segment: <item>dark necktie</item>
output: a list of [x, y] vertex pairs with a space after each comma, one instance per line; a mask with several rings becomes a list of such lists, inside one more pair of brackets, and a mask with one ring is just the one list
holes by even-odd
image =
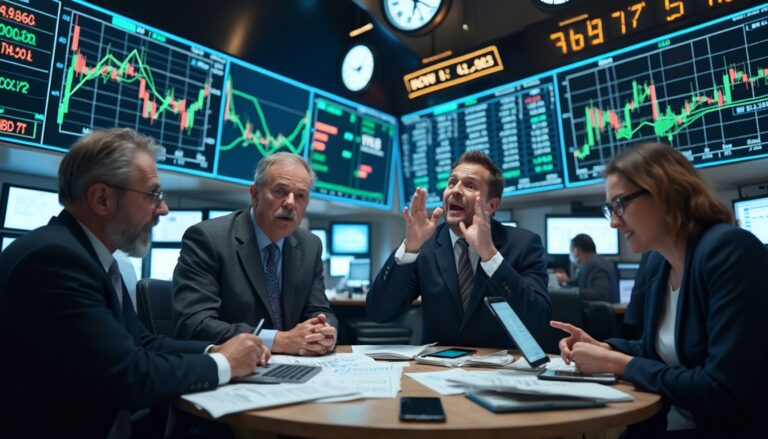
[[277, 270], [277, 256], [278, 248], [275, 243], [271, 243], [267, 248], [268, 254], [265, 271], [266, 282], [270, 304], [275, 320], [274, 322], [276, 330], [283, 330], [283, 325], [282, 310]]
[[123, 295], [122, 280], [117, 261], [113, 259], [112, 263], [109, 267], [108, 272], [117, 297], [118, 303], [118, 309], [122, 309], [123, 303]]
[[457, 244], [461, 250], [458, 265], [458, 275], [459, 287], [463, 308], [466, 312], [471, 296], [474, 282], [474, 273], [470, 261], [467, 241], [463, 238], [457, 239]]

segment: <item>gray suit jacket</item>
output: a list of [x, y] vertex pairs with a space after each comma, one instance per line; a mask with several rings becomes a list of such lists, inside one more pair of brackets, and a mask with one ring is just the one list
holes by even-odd
[[[249, 210], [243, 209], [226, 216], [202, 222], [189, 228], [184, 234], [181, 252], [174, 274], [174, 314], [177, 338], [223, 341], [240, 332], [252, 332], [261, 318], [266, 319], [264, 329], [274, 329], [274, 317], [270, 306], [263, 267]], [[282, 260], [282, 301], [284, 328], [288, 330], [297, 324], [320, 313], [328, 315], [328, 323], [338, 327], [338, 322], [332, 313], [324, 291], [323, 268], [321, 258], [322, 244], [318, 238], [306, 230], [300, 228], [284, 240]]]

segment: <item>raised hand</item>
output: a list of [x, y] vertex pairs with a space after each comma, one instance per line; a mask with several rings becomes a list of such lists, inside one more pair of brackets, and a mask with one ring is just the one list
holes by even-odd
[[474, 200], [467, 200], [474, 203], [474, 214], [471, 225], [468, 227], [462, 222], [459, 223], [459, 227], [468, 245], [477, 251], [482, 261], [486, 261], [493, 257], [498, 251], [493, 243], [490, 226], [491, 211], [487, 207], [486, 203], [482, 200], [481, 196], [477, 195]]
[[403, 215], [405, 220], [406, 227], [405, 250], [409, 253], [417, 253], [421, 247], [434, 233], [442, 213], [442, 208], [438, 207], [434, 209], [431, 217], [427, 215], [426, 204], [426, 190], [422, 188], [417, 188], [412, 197], [410, 210], [406, 205]]

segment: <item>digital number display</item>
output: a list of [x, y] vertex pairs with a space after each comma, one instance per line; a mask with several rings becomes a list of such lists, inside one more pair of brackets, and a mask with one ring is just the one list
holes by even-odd
[[558, 73], [568, 178], [569, 184], [581, 184], [599, 180], [606, 164], [624, 148], [645, 141], [659, 141], [671, 144], [698, 167], [708, 166], [768, 156], [768, 130], [763, 119], [768, 106], [768, 64], [765, 57], [765, 42], [768, 38], [768, 7], [666, 39], [659, 39], [643, 46], [585, 62], [574, 68], [566, 68]]
[[746, 2], [737, 0], [636, 0], [631, 2], [625, 1], [619, 2], [615, 1], [605, 2], [601, 5], [591, 4], [592, 10], [563, 18], [555, 18], [548, 27], [557, 27], [547, 35], [549, 46], [555, 54], [563, 56], [579, 53], [586, 49], [599, 47], [608, 42], [649, 29], [666, 25], [696, 15], [708, 14], [713, 11], [720, 11]]
[[564, 187], [554, 87], [552, 76], [507, 86], [459, 101], [451, 102], [403, 117], [401, 139], [405, 198], [409, 200], [416, 187], [426, 188], [427, 192], [427, 203], [431, 206], [439, 205], [449, 176], [452, 163], [468, 150], [480, 150], [488, 154], [502, 171], [505, 181], [504, 196]]

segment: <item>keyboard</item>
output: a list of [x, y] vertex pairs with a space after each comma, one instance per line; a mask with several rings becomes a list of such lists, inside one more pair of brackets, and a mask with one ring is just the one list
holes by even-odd
[[246, 376], [231, 379], [234, 382], [244, 382], [268, 384], [291, 383], [304, 383], [320, 372], [322, 368], [320, 366], [287, 364], [280, 364], [270, 363], [265, 366], [257, 368], [253, 374]]

